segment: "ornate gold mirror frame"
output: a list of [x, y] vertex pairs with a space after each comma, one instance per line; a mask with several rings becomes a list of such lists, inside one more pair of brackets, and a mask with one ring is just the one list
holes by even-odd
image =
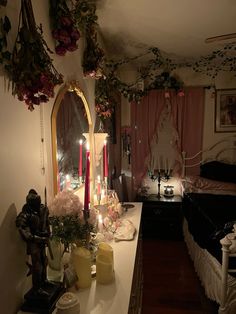
[[[82, 102], [82, 103], [84, 107], [85, 116], [87, 119], [88, 125], [88, 129], [89, 137], [91, 141], [88, 141], [92, 144], [93, 144], [92, 139], [92, 120], [89, 106], [85, 97], [83, 93], [79, 87], [78, 82], [74, 81], [71, 82], [67, 83], [66, 83], [59, 91], [54, 104], [51, 117], [52, 137], [52, 150], [53, 172], [53, 177], [54, 195], [57, 194], [58, 190], [58, 159], [57, 128], [57, 117], [60, 107], [63, 102], [65, 98], [67, 93], [76, 93], [76, 94]], [[90, 165], [90, 169], [94, 169], [93, 168], [91, 163]], [[82, 134], [78, 135], [82, 137]], [[91, 175], [93, 174], [90, 171]], [[91, 162], [92, 163], [92, 159]]]

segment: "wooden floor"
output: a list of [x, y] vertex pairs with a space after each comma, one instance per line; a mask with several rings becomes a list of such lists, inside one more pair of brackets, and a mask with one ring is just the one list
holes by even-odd
[[147, 239], [143, 238], [143, 266], [144, 282], [142, 314], [213, 314], [217, 313], [217, 305], [206, 298], [203, 288], [201, 286], [193, 267], [193, 264], [188, 254], [184, 241], [176, 241], [152, 239]]

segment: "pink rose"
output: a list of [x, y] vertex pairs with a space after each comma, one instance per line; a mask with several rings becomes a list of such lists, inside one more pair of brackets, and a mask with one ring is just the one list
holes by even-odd
[[178, 96], [181, 97], [185, 96], [184, 92], [185, 91], [181, 90], [178, 92]]
[[72, 41], [71, 42], [68, 46], [67, 44], [67, 47], [66, 47], [68, 51], [72, 52], [78, 49], [78, 45], [77, 47], [76, 42]]
[[66, 48], [60, 45], [56, 46], [55, 50], [56, 54], [61, 55], [59, 56], [64, 56], [65, 55], [67, 50], [66, 49]]

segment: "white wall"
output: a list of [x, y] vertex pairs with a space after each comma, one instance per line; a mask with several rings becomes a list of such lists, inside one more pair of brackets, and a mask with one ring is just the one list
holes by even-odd
[[[1, 145], [0, 150], [0, 201], [1, 205], [0, 216], [0, 238], [1, 260], [0, 281], [2, 285], [0, 297], [1, 313], [8, 314], [16, 313], [26, 288], [25, 245], [19, 236], [15, 226], [15, 218], [25, 202], [25, 198], [30, 188], [35, 188], [44, 200], [44, 188], [47, 187], [48, 203], [52, 199], [53, 195], [51, 133], [51, 115], [54, 99], [51, 99], [50, 102], [42, 105], [41, 110], [43, 110], [43, 125], [45, 141], [44, 156], [42, 153], [40, 119], [40, 108], [36, 106], [34, 111], [30, 112], [25, 104], [12, 96], [11, 91], [6, 89], [3, 75], [0, 73], [0, 90], [1, 100], [0, 123], [0, 140]], [[92, 109], [94, 120], [95, 114], [93, 109], [94, 105], [94, 80], [88, 78], [84, 78], [81, 67], [81, 53], [83, 50], [83, 39], [79, 39], [79, 50], [62, 57], [53, 55], [54, 65], [59, 72], [63, 74], [65, 82], [71, 80], [78, 80], [80, 87], [85, 94], [86, 98]], [[50, 33], [48, 11], [48, 0], [42, 0], [40, 1], [34, 0], [32, 2], [35, 15], [36, 23], [43, 24], [44, 38], [52, 50], [54, 46]], [[12, 21], [13, 30], [17, 27], [20, 1], [8, 1], [7, 14]], [[15, 35], [12, 30], [9, 42], [10, 44], [14, 42]], [[44, 159], [45, 175], [42, 171], [42, 157]], [[60, 88], [59, 85], [55, 90], [55, 96]]]

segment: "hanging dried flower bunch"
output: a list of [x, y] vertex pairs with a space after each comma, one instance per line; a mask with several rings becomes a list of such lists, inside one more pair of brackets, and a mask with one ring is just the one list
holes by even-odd
[[71, 52], [77, 50], [78, 48], [77, 42], [80, 37], [80, 33], [77, 26], [75, 24], [75, 20], [73, 15], [67, 4], [66, 0], [50, 0], [50, 14], [52, 31], [52, 35], [56, 42], [55, 50], [58, 55], [63, 56], [65, 55], [67, 51]]
[[6, 70], [9, 68], [9, 63], [11, 58], [11, 54], [7, 49], [7, 35], [11, 28], [11, 24], [9, 18], [6, 16], [0, 18], [0, 64], [2, 64]]
[[100, 118], [103, 123], [105, 119], [109, 119], [111, 118], [113, 113], [114, 113], [114, 109], [116, 102], [113, 96], [112, 95], [114, 92], [112, 85], [110, 84], [108, 80], [104, 79], [100, 79], [96, 81], [95, 90], [95, 108], [97, 116]]
[[20, 101], [24, 101], [28, 106], [28, 109], [32, 111], [34, 109], [34, 105], [39, 105], [48, 101], [50, 97], [54, 97], [54, 87], [63, 82], [62, 75], [57, 72], [52, 63], [52, 59], [49, 57], [48, 52], [52, 53], [49, 49], [44, 39], [43, 38], [41, 26], [37, 27], [35, 22], [31, 0], [21, 0], [21, 10], [20, 14], [18, 32], [12, 55], [11, 64], [11, 68], [9, 71], [9, 77], [12, 82], [12, 93], [17, 96]]
[[99, 46], [97, 39], [97, 23], [96, 6], [95, 2], [91, 1], [83, 0], [75, 0], [75, 7], [73, 13], [77, 24], [79, 28], [83, 34], [85, 38], [85, 49], [83, 55], [83, 59], [82, 63], [83, 71], [85, 76], [90, 76], [96, 78], [102, 77], [101, 70], [101, 64], [103, 60], [104, 54], [103, 50]]

